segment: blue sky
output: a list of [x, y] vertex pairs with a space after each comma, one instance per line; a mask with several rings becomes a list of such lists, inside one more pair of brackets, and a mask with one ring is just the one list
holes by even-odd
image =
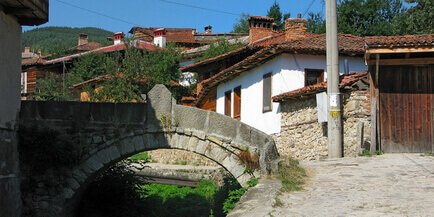
[[[135, 25], [146, 27], [182, 27], [195, 28], [202, 33], [205, 25], [213, 25], [213, 32], [229, 32], [241, 13], [248, 13], [252, 15], [266, 15], [267, 11], [275, 0], [50, 0], [50, 21], [42, 26], [94, 27], [106, 29], [115, 32], [119, 31], [128, 32], [131, 27]], [[324, 0], [281, 0], [276, 2], [279, 2], [282, 12], [290, 12], [293, 17], [298, 13], [304, 14], [310, 5], [309, 12], [323, 12]], [[174, 3], [188, 4], [193, 6], [226, 12], [229, 13], [221, 13], [180, 5]], [[112, 19], [86, 11], [85, 9], [98, 12], [117, 19]], [[24, 30], [28, 30], [36, 27], [25, 27]], [[82, 8], [73, 7], [68, 4], [69, 3]], [[118, 19], [126, 21], [121, 23]]]

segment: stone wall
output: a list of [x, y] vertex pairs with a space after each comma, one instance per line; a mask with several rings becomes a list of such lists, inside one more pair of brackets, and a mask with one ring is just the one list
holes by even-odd
[[[279, 153], [284, 156], [291, 156], [300, 160], [315, 160], [327, 158], [328, 149], [327, 146], [327, 127], [326, 123], [318, 123], [316, 103], [316, 97], [313, 95], [308, 98], [281, 102], [281, 106], [282, 118], [281, 122], [282, 128], [281, 133], [274, 135]], [[344, 156], [349, 157], [356, 157], [361, 150], [358, 133], [358, 127], [362, 122], [364, 125], [364, 147], [369, 146], [370, 140], [370, 100], [368, 91], [349, 91], [344, 94], [344, 114], [343, 118], [344, 122]]]
[[169, 164], [194, 165], [211, 166], [216, 166], [218, 165], [214, 162], [200, 155], [194, 153], [181, 150], [171, 149], [162, 149], [160, 150], [149, 151], [148, 153], [150, 157], [152, 162], [155, 162]]
[[20, 62], [21, 58], [20, 54], [21, 46], [20, 40], [21, 34], [21, 27], [15, 18], [5, 14], [0, 5], [0, 217], [20, 216], [21, 201], [20, 194], [19, 170], [18, 159], [16, 125], [18, 113], [20, 106]]

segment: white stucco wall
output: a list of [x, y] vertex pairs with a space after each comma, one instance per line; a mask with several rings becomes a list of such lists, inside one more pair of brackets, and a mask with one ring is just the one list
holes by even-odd
[[[224, 92], [232, 90], [236, 87], [241, 86], [241, 121], [260, 130], [269, 134], [275, 134], [280, 132], [281, 121], [280, 107], [279, 103], [273, 103], [273, 111], [262, 113], [262, 83], [263, 75], [271, 72], [273, 74], [272, 81], [272, 96], [276, 95], [300, 88], [304, 87], [304, 73], [305, 69], [322, 69], [326, 72], [326, 56], [312, 55], [282, 54], [260, 66], [245, 72], [239, 76], [225, 83], [220, 84], [217, 88], [217, 112], [224, 114]], [[343, 73], [344, 69], [344, 61], [347, 60], [351, 72], [367, 71], [367, 66], [365, 66], [363, 58], [341, 57], [340, 62], [340, 68]], [[233, 99], [232, 101], [232, 115], [233, 113]]]
[[13, 17], [6, 15], [0, 10], [0, 129], [13, 129], [15, 126], [15, 122], [20, 106], [20, 89], [21, 57], [21, 44], [20, 40], [21, 34], [21, 27]]

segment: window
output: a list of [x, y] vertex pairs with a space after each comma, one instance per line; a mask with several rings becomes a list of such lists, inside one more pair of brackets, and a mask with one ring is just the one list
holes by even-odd
[[263, 110], [264, 114], [266, 112], [272, 111], [272, 73], [268, 73], [263, 76]]
[[225, 111], [224, 111], [225, 113], [224, 114], [228, 116], [231, 116], [231, 91], [227, 91], [226, 93], [225, 91]]
[[305, 86], [313, 85], [319, 83], [323, 82], [324, 80], [324, 70], [314, 69], [305, 69]]
[[234, 88], [234, 119], [240, 120], [241, 116], [241, 86], [237, 86], [239, 87]]
[[22, 72], [21, 75], [21, 93], [27, 93], [27, 72]]

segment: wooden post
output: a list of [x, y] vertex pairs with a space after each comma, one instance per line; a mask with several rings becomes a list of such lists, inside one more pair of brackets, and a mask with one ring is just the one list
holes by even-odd
[[357, 135], [358, 141], [359, 153], [361, 153], [361, 150], [365, 148], [364, 145], [364, 124], [363, 122], [359, 122], [357, 128]]

